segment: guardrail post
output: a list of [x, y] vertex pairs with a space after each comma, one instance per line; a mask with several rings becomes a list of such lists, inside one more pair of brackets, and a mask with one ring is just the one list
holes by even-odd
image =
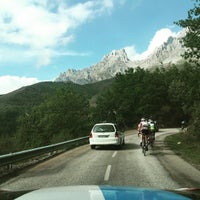
[[11, 163], [7, 165], [7, 170], [13, 169], [12, 168], [12, 163]]

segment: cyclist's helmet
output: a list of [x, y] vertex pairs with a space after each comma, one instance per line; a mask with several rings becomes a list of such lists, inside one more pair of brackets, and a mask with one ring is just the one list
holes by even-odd
[[150, 123], [154, 121], [152, 119], [148, 119], [148, 123], [149, 121]]
[[145, 118], [141, 118], [141, 121], [145, 121]]

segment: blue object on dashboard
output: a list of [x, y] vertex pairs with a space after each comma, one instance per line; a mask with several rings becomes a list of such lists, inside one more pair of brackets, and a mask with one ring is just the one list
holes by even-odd
[[133, 199], [142, 200], [188, 200], [191, 198], [187, 198], [181, 195], [166, 191], [162, 190], [150, 189], [145, 188], [129, 187], [122, 187], [104, 186], [100, 186], [100, 188], [104, 196], [105, 200], [135, 200]]
[[85, 185], [87, 186], [81, 185], [83, 186], [68, 186], [48, 188], [45, 188], [33, 191], [25, 194], [17, 199], [18, 200], [54, 200], [188, 200], [191, 198], [187, 198], [181, 195], [175, 193], [162, 190], [150, 189], [146, 188], [128, 187], [107, 186], [89, 185]]

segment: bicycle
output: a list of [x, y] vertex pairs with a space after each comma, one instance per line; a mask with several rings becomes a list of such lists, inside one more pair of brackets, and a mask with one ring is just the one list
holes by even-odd
[[150, 132], [148, 139], [148, 143], [153, 149], [155, 138], [155, 132]]
[[146, 156], [146, 152], [148, 149], [147, 144], [148, 146], [148, 141], [145, 140], [147, 140], [147, 136], [146, 138], [145, 133], [142, 133], [142, 151], [144, 155], [145, 156]]

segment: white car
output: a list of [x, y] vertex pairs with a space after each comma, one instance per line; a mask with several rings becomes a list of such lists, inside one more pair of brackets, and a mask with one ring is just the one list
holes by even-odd
[[120, 146], [124, 144], [125, 144], [125, 137], [123, 131], [120, 131], [120, 130], [116, 124], [112, 123], [97, 123], [99, 124], [95, 124], [92, 129], [89, 137], [89, 141], [91, 148], [92, 149], [93, 149], [97, 146], [106, 145], [115, 145]]

